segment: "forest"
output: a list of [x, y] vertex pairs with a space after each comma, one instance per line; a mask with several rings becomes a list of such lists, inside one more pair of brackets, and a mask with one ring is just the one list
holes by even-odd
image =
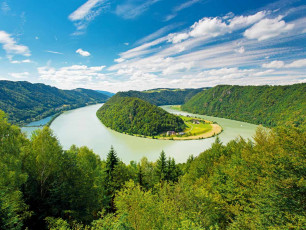
[[298, 127], [290, 125], [274, 128], [270, 131], [259, 127], [253, 141], [238, 138], [224, 145], [217, 137], [211, 148], [195, 157], [191, 156], [184, 164], [176, 164], [175, 160], [167, 157], [163, 151], [156, 162], [151, 162], [144, 158], [139, 162], [132, 161], [126, 165], [116, 156], [115, 147], [110, 149], [106, 158], [102, 159], [91, 150], [86, 147], [71, 146], [70, 150], [64, 150], [50, 129], [46, 127], [35, 132], [30, 139], [26, 139], [18, 127], [8, 123], [5, 113], [0, 111], [0, 229], [106, 229], [198, 229], [303, 229], [306, 224], [306, 184], [305, 180], [306, 164], [305, 154], [306, 150], [305, 124]]
[[147, 136], [151, 137], [159, 134], [163, 132], [172, 131], [178, 132], [184, 130], [185, 124], [183, 120], [179, 117], [175, 115], [171, 114], [160, 108], [146, 101], [142, 100], [138, 98], [128, 97], [122, 97], [118, 94], [114, 96], [103, 105], [97, 112], [97, 116], [105, 126], [122, 133], [135, 134]]
[[298, 84], [282, 86], [241, 86], [221, 85], [201, 92], [193, 97], [182, 106], [182, 110], [194, 113], [226, 118], [257, 124], [261, 124], [267, 127], [274, 127], [278, 125], [282, 125], [289, 121], [296, 125], [300, 125], [305, 121], [306, 107], [306, 83]]
[[149, 102], [150, 103], [158, 106], [163, 105], [179, 105], [183, 104], [189, 100], [191, 98], [198, 93], [203, 91], [204, 90], [208, 89], [208, 87], [204, 88], [192, 89], [154, 89], [143, 91], [134, 91], [118, 92], [117, 95], [121, 97], [136, 97]]
[[0, 109], [6, 112], [9, 116], [9, 121], [15, 124], [22, 125], [53, 115], [59, 112], [92, 104], [101, 103], [105, 102], [110, 97], [102, 93], [97, 92], [93, 90], [84, 89], [66, 90], [60, 90], [60, 89], [42, 84], [34, 84], [23, 81], [16, 82], [10, 81], [0, 81]]

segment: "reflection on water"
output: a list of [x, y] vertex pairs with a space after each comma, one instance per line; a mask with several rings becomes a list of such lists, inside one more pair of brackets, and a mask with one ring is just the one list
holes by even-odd
[[[113, 145], [119, 157], [127, 164], [132, 160], [138, 161], [145, 156], [150, 160], [154, 161], [158, 158], [161, 151], [164, 150], [168, 156], [174, 157], [177, 162], [185, 162], [190, 155], [196, 156], [211, 146], [211, 144], [215, 141], [215, 137], [199, 140], [178, 141], [164, 140], [155, 140], [131, 136], [119, 133], [106, 127], [100, 122], [96, 116], [96, 112], [103, 104], [97, 104], [65, 112], [54, 120], [50, 127], [52, 129], [64, 148], [67, 149], [73, 144], [80, 146], [87, 146], [92, 149], [103, 158], [105, 158], [111, 146]], [[222, 126], [223, 131], [219, 136], [222, 142], [226, 143], [240, 136], [246, 138], [252, 138], [255, 132], [257, 126], [242, 122], [226, 119], [199, 115], [195, 115], [208, 120], [215, 121]], [[178, 114], [193, 115], [189, 113], [171, 110], [169, 106], [161, 106], [167, 111]], [[27, 128], [22, 128], [26, 132], [32, 132]]]

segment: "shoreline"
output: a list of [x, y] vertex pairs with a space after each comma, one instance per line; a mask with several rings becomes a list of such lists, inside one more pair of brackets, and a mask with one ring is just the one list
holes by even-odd
[[[103, 103], [90, 104], [74, 108], [69, 109], [67, 110], [63, 110], [47, 116], [42, 118], [38, 120], [31, 121], [30, 123], [23, 125], [18, 125], [18, 127], [22, 128], [33, 127], [37, 127], [37, 128], [46, 126], [50, 127], [53, 121], [58, 117], [65, 112], [70, 111], [72, 110], [81, 108], [93, 105], [102, 104], [106, 102], [101, 102]], [[52, 116], [51, 120], [46, 123], [39, 125], [31, 125], [29, 126], [28, 124], [42, 120], [48, 117], [49, 117]]]

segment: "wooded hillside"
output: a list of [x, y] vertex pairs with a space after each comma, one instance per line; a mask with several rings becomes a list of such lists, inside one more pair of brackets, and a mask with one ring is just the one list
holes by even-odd
[[42, 84], [34, 84], [23, 81], [16, 82], [10, 81], [0, 81], [0, 109], [7, 113], [11, 122], [18, 124], [22, 124], [41, 119], [60, 111], [79, 107], [92, 104], [105, 102], [109, 97], [101, 93], [91, 90], [86, 89], [64, 90]]
[[178, 132], [183, 130], [185, 127], [184, 121], [179, 117], [169, 113], [162, 109], [145, 101], [138, 98], [128, 97], [121, 97], [118, 95], [114, 96], [97, 111], [97, 115], [104, 125], [119, 132], [132, 134], [136, 134], [148, 136], [153, 136], [158, 134], [162, 132], [170, 131], [174, 131]]
[[221, 85], [204, 91], [197, 94], [182, 106], [182, 109], [189, 112], [227, 118], [257, 124], [262, 124], [268, 127], [273, 127], [277, 125], [282, 125], [287, 122], [290, 122], [299, 125], [305, 122], [306, 106], [306, 83], [300, 84], [281, 86], [241, 86]]

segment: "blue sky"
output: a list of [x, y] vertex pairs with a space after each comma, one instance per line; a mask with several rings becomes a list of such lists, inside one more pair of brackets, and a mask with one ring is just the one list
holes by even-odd
[[22, 80], [33, 82], [40, 82], [65, 89], [70, 89], [79, 87], [104, 90], [115, 92], [125, 90], [141, 90], [161, 87], [178, 88], [195, 88], [225, 84], [254, 85], [270, 84], [275, 85], [306, 82], [306, 2], [299, 0], [266, 1], [240, 0], [116, 0], [0, 0], [0, 79], [17, 81]]

